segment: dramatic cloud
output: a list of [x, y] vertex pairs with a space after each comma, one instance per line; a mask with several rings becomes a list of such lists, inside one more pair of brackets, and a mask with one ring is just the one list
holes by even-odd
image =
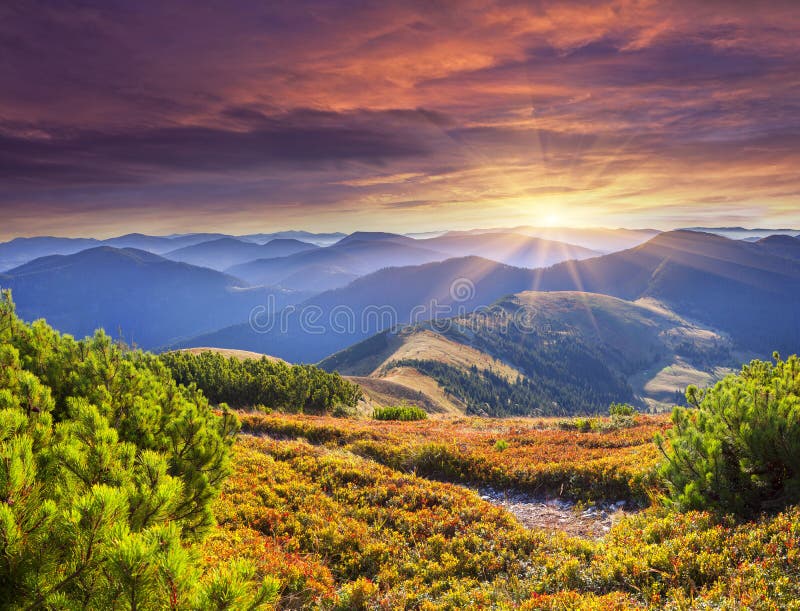
[[548, 222], [589, 225], [670, 226], [693, 224], [800, 225], [800, 9], [796, 2], [723, 2], [455, 0], [439, 2], [245, 1], [233, 3], [184, 0], [39, 2], [11, 1], [0, 6], [0, 239], [23, 233], [110, 234], [128, 231], [255, 230], [301, 226], [317, 229], [389, 228], [407, 230]]

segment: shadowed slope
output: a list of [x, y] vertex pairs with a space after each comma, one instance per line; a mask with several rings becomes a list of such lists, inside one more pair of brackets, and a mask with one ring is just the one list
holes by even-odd
[[[251, 308], [265, 300], [265, 291], [250, 288], [237, 278], [212, 270], [174, 262], [148, 252], [132, 249], [120, 249], [104, 246], [65, 256], [58, 255], [41, 258], [9, 271], [0, 282], [4, 288], [11, 288], [20, 316], [27, 320], [45, 318], [60, 331], [81, 337], [93, 333], [98, 326], [144, 348], [155, 348], [183, 337], [215, 329], [247, 318]], [[273, 292], [276, 300], [284, 304], [291, 300], [293, 294]]]
[[800, 263], [781, 256], [757, 243], [737, 241], [714, 235], [688, 231], [676, 231], [663, 234], [636, 248], [589, 260], [563, 263], [539, 272], [534, 287], [539, 290], [575, 290], [607, 294], [631, 300], [647, 297], [656, 299], [680, 314], [727, 332], [742, 346], [770, 354], [772, 350], [797, 351], [800, 345]]

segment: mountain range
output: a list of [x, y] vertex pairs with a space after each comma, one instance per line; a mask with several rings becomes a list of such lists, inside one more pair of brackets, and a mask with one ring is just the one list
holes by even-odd
[[[86, 249], [104, 245], [120, 248], [132, 248], [146, 251], [156, 254], [163, 254], [205, 242], [210, 242], [224, 238], [237, 238], [223, 233], [200, 233], [178, 234], [167, 236], [154, 236], [137, 233], [133, 233], [103, 240], [91, 238], [67, 238], [48, 236], [16, 238], [0, 244], [0, 271], [8, 270], [43, 256], [62, 254], [73, 254]], [[261, 244], [277, 239], [292, 239], [319, 246], [331, 244], [346, 236], [341, 233], [329, 233], [317, 234], [300, 231], [278, 232], [238, 236], [237, 240]]]
[[596, 251], [560, 242], [555, 242], [512, 233], [504, 233], [445, 235], [433, 238], [416, 239], [401, 235], [381, 232], [356, 232], [326, 248], [311, 252], [305, 251], [281, 258], [263, 258], [230, 267], [224, 270], [253, 284], [281, 286], [287, 288], [309, 290], [316, 286], [332, 289], [344, 286], [356, 278], [386, 267], [398, 267], [440, 261], [453, 257], [478, 256], [511, 265], [533, 268], [571, 259], [582, 259], [597, 255]]
[[318, 249], [319, 246], [292, 238], [275, 238], [263, 244], [252, 242], [230, 237], [224, 237], [187, 246], [165, 253], [165, 258], [198, 266], [207, 267], [221, 271], [238, 264], [259, 259], [283, 257], [306, 251]]
[[38, 259], [0, 275], [0, 286], [11, 289], [18, 312], [25, 320], [43, 318], [60, 331], [80, 337], [92, 334], [96, 328], [103, 328], [113, 335], [147, 349], [152, 349], [247, 319], [252, 308], [272, 300], [281, 306], [308, 296], [284, 291], [249, 287], [237, 278], [209, 269], [171, 261], [153, 253], [135, 249], [101, 246], [70, 255], [54, 255]]
[[[201, 345], [238, 348], [271, 354], [292, 362], [315, 362], [370, 335], [398, 324], [423, 321], [432, 317], [472, 311], [479, 306], [491, 303], [500, 296], [529, 288], [532, 270], [517, 268], [478, 257], [464, 257], [420, 265], [383, 269], [354, 280], [345, 287], [324, 292], [301, 303], [293, 311], [267, 312], [255, 325], [245, 322], [180, 343], [179, 348]], [[459, 287], [467, 290], [461, 295]]]
[[[196, 340], [214, 344], [272, 353], [289, 360], [311, 362], [388, 327], [377, 324], [375, 318], [365, 319], [366, 313], [382, 308], [390, 310], [393, 324], [405, 324], [414, 313], [418, 322], [426, 318], [452, 315], [454, 304], [464, 311], [491, 304], [504, 295], [528, 291], [573, 291], [604, 294], [630, 301], [649, 299], [659, 302], [678, 315], [729, 335], [737, 346], [769, 355], [773, 350], [792, 351], [800, 344], [800, 267], [795, 259], [797, 239], [787, 245], [776, 245], [772, 241], [751, 243], [692, 231], [665, 232], [632, 249], [580, 261], [570, 261], [534, 270], [511, 267], [473, 256], [415, 266], [386, 269], [359, 278], [344, 288], [323, 293], [301, 304], [301, 310], [317, 312], [320, 320], [328, 321], [335, 312], [344, 309], [359, 325], [344, 332], [320, 331], [311, 338], [297, 321], [283, 329], [254, 334], [246, 323]], [[456, 303], [449, 290], [458, 282], [469, 286], [472, 294]], [[446, 310], [437, 314], [429, 307], [432, 301]]]
[[[293, 362], [319, 362], [359, 378], [383, 396], [392, 388], [413, 397], [424, 393], [426, 405], [440, 410], [500, 413], [499, 397], [574, 411], [578, 404], [598, 406], [612, 396], [655, 408], [668, 403], [687, 382], [712, 379], [738, 359], [799, 351], [800, 341], [800, 239], [784, 234], [740, 241], [693, 229], [656, 233], [644, 242], [610, 253], [518, 232], [475, 231], [413, 237], [381, 232], [356, 232], [325, 246], [291, 238], [258, 235], [236, 238], [207, 233], [176, 236], [122, 236], [113, 242], [160, 248], [179, 245], [160, 254], [138, 248], [110, 246], [99, 241], [50, 238], [20, 239], [0, 245], [0, 257], [28, 257], [55, 249], [68, 252], [39, 257], [0, 274], [0, 287], [11, 288], [20, 315], [28, 321], [42, 316], [58, 329], [81, 337], [99, 327], [145, 348], [209, 346], [268, 354]], [[508, 320], [516, 309], [535, 310], [540, 325], [532, 336], [503, 335], [494, 327], [476, 329], [473, 318], [487, 309]], [[641, 240], [646, 232], [624, 231], [619, 241]], [[609, 236], [602, 231], [576, 230], [586, 236]], [[567, 363], [580, 363], [585, 375], [570, 370]], [[388, 348], [381, 347], [382, 338], [392, 337]], [[449, 321], [448, 333], [441, 330], [441, 321]]]
[[675, 312], [729, 334], [739, 346], [766, 354], [776, 351], [795, 352], [800, 344], [800, 264], [797, 258], [798, 238], [749, 242], [729, 239], [718, 235], [691, 231], [675, 231], [661, 234], [646, 243], [631, 249], [584, 261], [563, 263], [535, 272], [534, 290], [575, 290], [610, 295], [629, 300], [651, 298], [663, 303]]
[[[332, 289], [343, 287], [365, 275], [385, 267], [446, 260], [451, 252], [473, 252], [485, 248], [497, 257], [535, 257], [539, 260], [556, 260], [593, 254], [586, 249], [522, 236], [496, 234], [423, 241], [395, 234], [356, 232], [325, 248], [291, 238], [274, 238], [263, 244], [216, 234], [190, 234], [178, 236], [151, 236], [131, 234], [105, 241], [119, 245], [115, 248], [97, 240], [41, 238], [15, 240], [0, 246], [0, 252], [23, 258], [55, 250], [67, 252], [39, 257], [2, 273], [0, 286], [13, 289], [19, 312], [26, 319], [43, 317], [62, 330], [76, 335], [89, 334], [98, 326], [149, 349], [164, 346], [248, 320], [252, 307], [268, 304], [276, 310]], [[179, 244], [184, 246], [160, 254], [129, 246], [133, 244], [160, 251]], [[306, 361], [308, 355], [303, 350], [292, 355]], [[332, 341], [331, 352], [346, 346]], [[229, 264], [261, 256], [245, 264]], [[366, 333], [377, 331], [380, 327], [367, 327]], [[314, 360], [327, 355], [314, 353]], [[422, 244], [440, 247], [437, 251]]]

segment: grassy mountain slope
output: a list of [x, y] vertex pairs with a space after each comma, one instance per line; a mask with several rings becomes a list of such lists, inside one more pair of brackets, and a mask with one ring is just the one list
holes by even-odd
[[446, 392], [434, 378], [413, 367], [397, 365], [401, 362], [415, 360], [431, 360], [443, 363], [463, 371], [474, 368], [480, 371], [492, 371], [507, 380], [514, 380], [522, 375], [518, 370], [468, 345], [455, 342], [430, 329], [416, 326], [394, 332], [386, 331], [323, 360], [319, 365], [329, 371], [338, 371], [357, 380], [362, 387], [369, 389], [379, 383], [389, 385], [384, 390], [383, 404], [395, 404], [405, 401], [419, 405], [430, 412], [461, 413], [466, 411], [467, 405], [462, 399]]
[[249, 351], [232, 349], [208, 347], [185, 348], [181, 351], [196, 355], [202, 354], [206, 352], [212, 352], [220, 354], [227, 359], [233, 357], [242, 360], [246, 360], [251, 359], [258, 360], [262, 358], [266, 358], [272, 361], [282, 361], [282, 359], [268, 355]]
[[377, 335], [372, 339], [359, 344], [360, 349], [355, 347], [345, 350], [323, 360], [320, 365], [327, 369], [334, 369], [344, 374], [380, 377], [391, 369], [393, 361], [420, 359], [425, 360], [435, 360], [464, 369], [475, 367], [481, 370], [491, 370], [509, 379], [513, 379], [520, 375], [520, 371], [464, 343], [458, 343], [441, 334], [423, 326], [415, 326], [394, 331], [386, 331]]
[[[633, 401], [654, 409], [673, 403], [686, 384], [713, 379], [725, 372], [730, 360], [730, 343], [717, 333], [699, 327], [654, 304], [628, 302], [608, 296], [573, 292], [524, 292], [501, 300], [490, 309], [455, 318], [451, 324], [415, 325], [393, 332], [383, 332], [321, 361], [322, 368], [397, 382], [414, 389], [428, 388], [427, 398], [436, 402], [435, 394], [449, 396], [450, 402], [466, 406], [469, 412], [502, 415], [510, 413], [560, 414], [605, 409], [611, 401]], [[529, 402], [524, 405], [508, 405], [510, 396]]]

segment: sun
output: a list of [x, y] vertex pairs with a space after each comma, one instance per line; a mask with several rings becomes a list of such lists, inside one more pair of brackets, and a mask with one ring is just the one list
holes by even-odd
[[561, 219], [560, 215], [556, 213], [551, 212], [544, 215], [541, 220], [541, 225], [547, 227], [553, 227], [558, 226]]

